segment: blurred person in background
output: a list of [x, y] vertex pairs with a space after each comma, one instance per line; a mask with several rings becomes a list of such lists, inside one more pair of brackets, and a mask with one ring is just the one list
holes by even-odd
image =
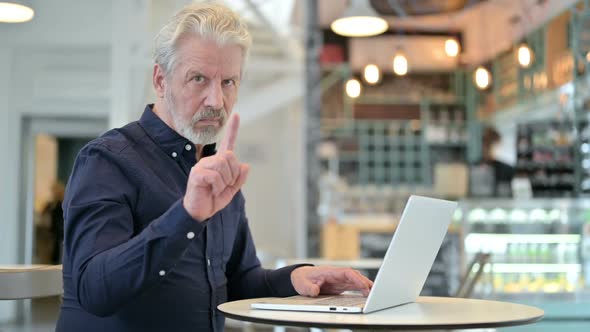
[[498, 131], [492, 127], [485, 127], [482, 136], [482, 160], [471, 169], [470, 182], [470, 189], [472, 196], [483, 197], [512, 197], [511, 183], [514, 176], [514, 168], [498, 159], [498, 154], [499, 145], [501, 141], [501, 137]]
[[61, 264], [62, 252], [63, 245], [64, 221], [62, 205], [64, 197], [64, 183], [57, 181], [51, 185], [51, 192], [52, 194], [51, 199], [44, 208], [42, 213], [43, 217], [48, 219], [53, 240], [52, 242], [51, 259], [51, 264]]
[[236, 100], [251, 39], [245, 24], [233, 11], [219, 4], [190, 4], [176, 14], [161, 30], [155, 40], [153, 83], [157, 98], [154, 104], [147, 105], [140, 119], [123, 127], [109, 131], [83, 148], [77, 157], [64, 198], [65, 228], [63, 273], [64, 297], [56, 330], [60, 332], [79, 331], [169, 331], [224, 330], [224, 319], [216, 306], [229, 300], [270, 296], [338, 294], [346, 290], [359, 290], [367, 295], [373, 283], [353, 269], [299, 265], [273, 270], [263, 269], [257, 256], [245, 213], [245, 200], [240, 190], [247, 178], [249, 167], [238, 160], [234, 153], [240, 117], [231, 113]]

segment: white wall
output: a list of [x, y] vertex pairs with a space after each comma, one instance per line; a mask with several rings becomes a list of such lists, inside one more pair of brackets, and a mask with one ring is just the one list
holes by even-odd
[[[298, 101], [289, 107], [268, 114], [241, 127], [237, 140], [236, 151], [240, 160], [249, 164], [251, 168], [248, 181], [244, 188], [247, 214], [255, 242], [264, 264], [268, 258], [295, 258], [301, 250], [300, 246], [305, 244], [300, 232], [304, 217], [302, 209], [303, 171], [302, 156], [303, 146], [303, 139], [301, 127], [302, 121], [302, 102]], [[242, 109], [242, 114], [249, 111]]]
[[[16, 261], [17, 229], [16, 216], [17, 197], [18, 162], [19, 156], [18, 151], [19, 137], [16, 125], [18, 117], [16, 113], [10, 111], [10, 80], [8, 75], [0, 75], [0, 125], [2, 129], [0, 132], [0, 150], [3, 156], [3, 160], [0, 164], [0, 210], [3, 216], [2, 222], [0, 222], [0, 263], [13, 263]], [[13, 60], [8, 49], [5, 48], [0, 50], [0, 73], [8, 73]], [[0, 301], [0, 321], [8, 319], [14, 315], [16, 307], [11, 302], [5, 301]]]
[[67, 0], [54, 0], [50, 1], [33, 1], [36, 12], [33, 21], [21, 24], [0, 24], [0, 39], [4, 48], [6, 43], [26, 45], [54, 45], [58, 44], [71, 45], [85, 45], [106, 44], [110, 43], [111, 5], [111, 1]]
[[[21, 127], [23, 117], [32, 115], [43, 116], [61, 116], [92, 117], [108, 115], [108, 95], [106, 95], [109, 69], [108, 54], [108, 44], [110, 40], [110, 19], [111, 3], [107, 1], [90, 1], [60, 0], [56, 1], [35, 1], [37, 12], [34, 20], [28, 23], [14, 25], [0, 24], [0, 115], [0, 150], [3, 156], [0, 166], [0, 210], [3, 216], [0, 226], [0, 264], [18, 263], [18, 246], [25, 240], [19, 237], [19, 228], [25, 222], [20, 218], [19, 201], [21, 166]], [[15, 312], [15, 301], [0, 301], [0, 321], [12, 319]]]

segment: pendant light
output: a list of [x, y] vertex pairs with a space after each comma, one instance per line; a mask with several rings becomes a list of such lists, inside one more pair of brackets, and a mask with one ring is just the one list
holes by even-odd
[[447, 56], [451, 57], [455, 57], [459, 54], [460, 50], [460, 46], [458, 42], [455, 38], [450, 38], [445, 41], [445, 52]]
[[361, 84], [359, 80], [355, 78], [351, 78], [346, 82], [345, 86], [345, 90], [348, 97], [352, 98], [356, 98], [360, 96], [362, 88]]
[[381, 72], [378, 66], [374, 64], [367, 64], [364, 69], [363, 72], [363, 77], [365, 82], [371, 85], [373, 85], [378, 84], [381, 80], [382, 77]]
[[383, 18], [379, 17], [376, 11], [372, 8], [367, 0], [350, 0], [349, 6], [344, 12], [342, 16], [332, 22], [331, 29], [337, 34], [349, 37], [364, 37], [377, 35], [383, 33], [388, 29], [388, 23]]
[[28, 0], [10, 0], [4, 1], [0, 0], [0, 23], [21, 23], [29, 21], [34, 17], [34, 11]]
[[398, 51], [395, 55], [393, 59], [393, 70], [396, 75], [403, 76], [407, 74], [408, 72], [408, 61], [406, 57], [403, 53]]
[[530, 47], [525, 43], [523, 43], [518, 47], [517, 52], [517, 58], [519, 63], [521, 67], [526, 68], [527, 68], [532, 64], [533, 60], [534, 54]]
[[490, 86], [491, 82], [491, 74], [485, 67], [481, 66], [480, 66], [475, 70], [474, 75], [474, 81], [478, 89], [482, 90], [486, 89]]
[[[489, 70], [485, 67], [480, 65], [476, 69], [473, 74], [473, 80], [476, 88], [480, 90], [484, 90], [488, 88], [491, 84], [492, 80], [492, 76]], [[483, 9], [480, 13], [478, 21], [480, 22], [482, 27], [481, 31], [483, 35], [483, 38], [480, 38], [480, 46], [482, 49], [489, 46], [490, 42], [487, 37], [488, 37], [487, 21], [490, 15], [485, 15]]]

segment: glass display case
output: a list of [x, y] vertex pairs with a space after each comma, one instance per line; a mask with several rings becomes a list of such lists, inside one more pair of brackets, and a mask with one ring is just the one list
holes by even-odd
[[[533, 305], [543, 308], [547, 312], [543, 322], [560, 321], [576, 322], [576, 326], [590, 327], [590, 199], [579, 199], [535, 199], [525, 200], [483, 199], [462, 201], [456, 215], [456, 220], [462, 224], [464, 232], [464, 261], [471, 271], [465, 271], [474, 275], [476, 270], [483, 270], [470, 297], [510, 301]], [[489, 262], [483, 266], [476, 264], [468, 265], [477, 255], [482, 253], [489, 254]]]

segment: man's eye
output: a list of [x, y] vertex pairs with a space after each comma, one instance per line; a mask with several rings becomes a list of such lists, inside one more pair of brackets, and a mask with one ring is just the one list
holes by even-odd
[[193, 78], [197, 83], [200, 83], [204, 81], [206, 79], [202, 76], [198, 75]]
[[235, 81], [232, 79], [226, 79], [228, 80], [223, 80], [223, 85], [228, 86], [233, 86], [235, 85]]

